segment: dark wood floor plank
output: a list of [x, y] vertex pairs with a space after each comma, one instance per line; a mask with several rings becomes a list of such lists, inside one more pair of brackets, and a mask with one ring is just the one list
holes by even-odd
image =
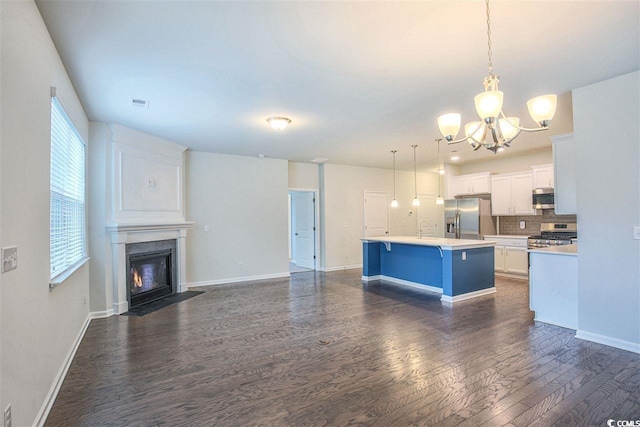
[[441, 304], [439, 295], [387, 283], [373, 282], [361, 284], [359, 269], [328, 273], [297, 273], [290, 278], [215, 286], [196, 297], [143, 317], [116, 316], [91, 322], [47, 420], [46, 426], [185, 426], [292, 425], [317, 426], [370, 425], [514, 425], [599, 422], [610, 414], [637, 414], [640, 384], [638, 355], [575, 339], [573, 331], [533, 321], [529, 310], [527, 282], [497, 277], [498, 293], [453, 305]]

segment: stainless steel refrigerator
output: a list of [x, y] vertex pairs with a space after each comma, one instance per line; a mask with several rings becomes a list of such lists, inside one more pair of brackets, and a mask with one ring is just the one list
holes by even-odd
[[491, 209], [490, 200], [478, 198], [463, 198], [465, 199], [446, 200], [444, 205], [445, 225], [445, 238], [483, 240], [485, 235], [492, 235], [496, 234], [496, 230], [495, 225], [491, 216]]

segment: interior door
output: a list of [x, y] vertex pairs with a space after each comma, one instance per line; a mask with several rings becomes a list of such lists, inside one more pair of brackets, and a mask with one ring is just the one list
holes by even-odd
[[419, 194], [420, 205], [417, 209], [418, 213], [417, 218], [419, 231], [422, 237], [442, 237], [444, 232], [441, 223], [443, 216], [443, 205], [435, 205], [436, 195]]
[[364, 237], [384, 236], [389, 234], [389, 215], [388, 194], [381, 192], [365, 192], [364, 199]]
[[296, 261], [296, 266], [304, 268], [315, 269], [315, 201], [314, 192], [297, 192], [293, 192], [292, 201], [293, 218], [292, 222], [294, 234], [294, 257]]

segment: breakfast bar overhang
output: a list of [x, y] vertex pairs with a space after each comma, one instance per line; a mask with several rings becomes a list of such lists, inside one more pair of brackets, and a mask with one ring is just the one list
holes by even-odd
[[441, 298], [443, 302], [452, 303], [496, 292], [494, 269], [494, 251], [495, 241], [437, 238], [421, 238], [404, 236], [388, 237], [382, 236], [362, 239], [363, 245], [363, 281], [382, 280], [442, 294]]

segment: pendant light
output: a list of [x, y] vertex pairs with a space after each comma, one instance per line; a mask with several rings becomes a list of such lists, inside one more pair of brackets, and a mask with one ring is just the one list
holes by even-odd
[[415, 196], [412, 202], [412, 206], [420, 206], [420, 200], [418, 199], [417, 190], [417, 180], [416, 159], [416, 149], [417, 145], [412, 145], [413, 151], [414, 174], [414, 192]]
[[538, 128], [525, 128], [520, 126], [520, 119], [516, 117], [508, 117], [502, 112], [503, 94], [499, 89], [499, 77], [493, 73], [492, 56], [491, 26], [489, 0], [485, 0], [486, 7], [488, 52], [488, 69], [489, 75], [483, 80], [484, 90], [474, 98], [477, 113], [481, 121], [471, 121], [464, 126], [465, 136], [459, 140], [455, 139], [461, 127], [461, 115], [457, 113], [444, 114], [438, 118], [439, 129], [449, 144], [454, 144], [467, 141], [475, 151], [483, 147], [495, 153], [504, 149], [522, 132], [534, 132], [547, 130], [556, 110], [557, 98], [554, 94], [545, 95], [530, 99], [527, 103], [530, 116], [537, 124]]
[[391, 206], [392, 208], [396, 208], [398, 207], [398, 203], [396, 199], [396, 156], [397, 150], [392, 150], [393, 156], [393, 199], [391, 202]]
[[441, 138], [437, 138], [439, 139], [436, 139], [438, 146], [438, 195], [436, 199], [436, 205], [443, 205], [445, 200], [441, 197], [440, 193], [441, 183], [441, 177], [442, 173], [440, 172], [444, 172], [444, 168], [441, 168], [440, 157], [440, 144]]

